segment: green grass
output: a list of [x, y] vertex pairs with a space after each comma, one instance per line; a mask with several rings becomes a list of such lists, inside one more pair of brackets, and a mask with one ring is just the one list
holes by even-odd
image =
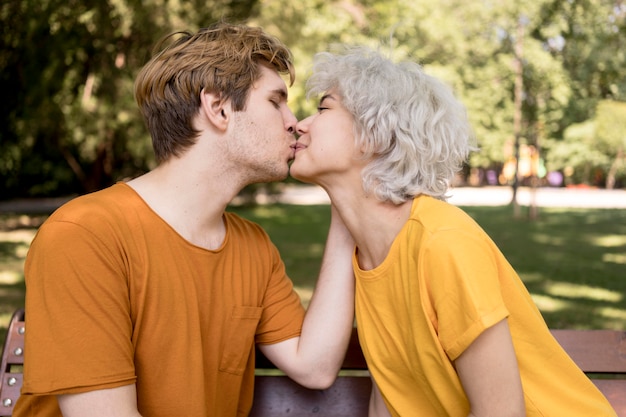
[[498, 245], [521, 277], [551, 328], [600, 328], [626, 330], [626, 210], [543, 208], [538, 221], [512, 220], [508, 207], [466, 207], [465, 210], [477, 220]]
[[[463, 207], [490, 235], [522, 278], [551, 328], [598, 328], [626, 330], [626, 210], [612, 209], [576, 209], [542, 208], [538, 220], [513, 219], [511, 207]], [[306, 301], [309, 296], [318, 272], [330, 214], [328, 206], [296, 206], [277, 205], [252, 208], [240, 208], [232, 210], [259, 223], [268, 231], [283, 256], [288, 272], [297, 289]]]
[[[542, 208], [538, 220], [513, 219], [511, 207], [463, 207], [490, 235], [521, 276], [551, 328], [597, 328], [626, 330], [626, 210], [612, 209], [576, 209]], [[307, 303], [318, 273], [330, 216], [329, 205], [294, 206], [277, 204], [253, 207], [234, 207], [230, 209], [262, 225], [283, 255], [287, 270], [303, 300]], [[45, 216], [0, 215], [0, 342], [14, 308], [23, 305], [24, 292], [23, 273], [23, 262], [31, 240]]]

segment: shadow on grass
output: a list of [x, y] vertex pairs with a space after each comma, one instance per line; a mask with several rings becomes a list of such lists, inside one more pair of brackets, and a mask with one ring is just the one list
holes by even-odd
[[21, 260], [18, 254], [18, 249], [23, 246], [23, 242], [4, 241], [0, 241], [0, 263], [12, 262]]
[[[463, 207], [489, 234], [519, 274], [551, 328], [601, 328], [626, 330], [626, 211], [615, 209], [572, 209], [542, 208], [538, 220], [514, 219], [512, 207], [500, 206], [496, 207]], [[297, 206], [274, 205], [252, 208], [236, 208], [232, 210], [262, 225], [268, 233], [282, 254], [288, 273], [302, 296], [310, 296], [318, 273], [330, 217], [330, 208], [326, 205]]]
[[543, 208], [538, 220], [512, 219], [512, 209], [506, 207], [464, 207], [466, 211], [487, 231], [520, 275], [547, 322], [550, 328], [608, 328], [626, 330], [626, 211], [615, 209], [573, 209]]
[[4, 343], [5, 333], [11, 317], [15, 310], [24, 306], [25, 288], [23, 270], [24, 259], [33, 236], [37, 229], [48, 216], [41, 214], [32, 215], [18, 214], [10, 214], [2, 213], [0, 217], [0, 343]]
[[22, 281], [11, 284], [0, 284], [0, 346], [3, 346], [9, 322], [11, 317], [16, 310], [24, 307], [24, 301], [25, 287], [22, 276]]

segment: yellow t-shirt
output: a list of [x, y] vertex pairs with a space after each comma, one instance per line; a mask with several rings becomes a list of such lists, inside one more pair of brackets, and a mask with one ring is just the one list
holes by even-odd
[[41, 417], [61, 416], [55, 394], [76, 393], [136, 383], [139, 412], [148, 417], [172, 417], [243, 416], [248, 414], [252, 401], [254, 377], [254, 345], [274, 343], [300, 335], [304, 310], [286, 274], [277, 250], [260, 226], [229, 213], [224, 216], [227, 232], [222, 246], [216, 250], [205, 250], [186, 241], [148, 207], [142, 199], [126, 184], [119, 183], [105, 190], [75, 199], [54, 213], [39, 230], [29, 252], [25, 266], [26, 286], [25, 377], [21, 396], [16, 405], [14, 417], [34, 416]]
[[414, 200], [410, 217], [396, 238], [386, 259], [374, 269], [365, 271], [359, 268], [356, 255], [353, 260], [356, 277], [356, 316], [360, 340], [370, 370], [392, 415], [406, 417], [466, 417], [469, 412], [469, 404], [453, 363], [484, 330], [507, 317], [520, 369], [528, 417], [595, 417], [616, 415], [605, 398], [567, 355], [554, 339], [521, 280], [489, 237], [474, 221], [459, 208], [427, 196], [420, 196]]

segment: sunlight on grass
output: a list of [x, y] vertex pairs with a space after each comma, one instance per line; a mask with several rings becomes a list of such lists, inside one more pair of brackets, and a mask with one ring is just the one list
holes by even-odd
[[546, 234], [540, 234], [538, 233], [533, 235], [533, 239], [538, 243], [546, 245], [558, 246], [562, 246], [567, 243], [567, 239], [564, 237], [560, 237], [552, 235]]
[[11, 285], [16, 284], [22, 281], [23, 279], [21, 273], [14, 271], [0, 271], [0, 285]]
[[545, 283], [545, 291], [550, 295], [566, 298], [577, 299], [587, 299], [599, 301], [606, 301], [616, 303], [622, 301], [624, 297], [621, 293], [597, 287], [593, 287], [585, 285], [562, 282]]
[[530, 294], [533, 300], [540, 311], [545, 312], [556, 312], [564, 310], [573, 308], [576, 304], [570, 301], [562, 300], [547, 296], [538, 294]]
[[285, 215], [285, 210], [281, 206], [273, 205], [262, 205], [254, 208], [254, 214], [259, 218], [263, 218], [267, 219], [276, 217], [280, 217]]
[[0, 322], [4, 324], [4, 328], [6, 329], [7, 328], [11, 318], [13, 314], [13, 312], [9, 312], [9, 313], [0, 314]]
[[603, 254], [602, 259], [603, 262], [607, 262], [619, 264], [626, 264], [626, 254], [612, 254], [608, 253], [610, 254]]
[[35, 235], [36, 231], [32, 230], [23, 229], [25, 230], [1, 231], [0, 232], [0, 241], [9, 242], [23, 242], [29, 246]]
[[322, 256], [325, 248], [325, 245], [321, 243], [313, 243], [306, 246], [305, 253], [309, 255], [310, 256], [317, 257]]
[[539, 272], [520, 272], [519, 275], [522, 280], [526, 284], [534, 282], [541, 282], [545, 280], [545, 276], [543, 273]]
[[301, 299], [302, 303], [307, 308], [313, 293], [313, 289], [309, 287], [295, 286], [294, 287], [295, 291], [297, 292]]
[[617, 247], [626, 246], [626, 235], [606, 235], [600, 236], [595, 238], [591, 241], [594, 245], [602, 247]]
[[626, 320], [626, 310], [617, 309], [612, 307], [602, 307], [597, 309], [597, 312], [602, 316], [610, 320], [616, 320], [619, 324], [623, 324]]

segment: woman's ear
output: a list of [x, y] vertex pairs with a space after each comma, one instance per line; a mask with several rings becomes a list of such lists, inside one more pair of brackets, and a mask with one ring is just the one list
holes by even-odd
[[227, 129], [230, 115], [230, 107], [229, 105], [230, 101], [226, 101], [218, 94], [208, 92], [203, 89], [200, 94], [200, 111], [202, 111], [211, 125], [213, 125], [216, 129], [224, 131]]

